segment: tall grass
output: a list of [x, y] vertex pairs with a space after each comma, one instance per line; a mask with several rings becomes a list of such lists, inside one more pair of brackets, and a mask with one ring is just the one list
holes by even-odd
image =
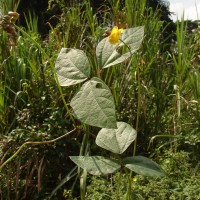
[[[147, 0], [138, 1], [124, 0], [124, 7], [120, 0], [109, 0], [110, 7], [105, 6], [95, 14], [89, 0], [84, 0], [81, 4], [71, 0], [67, 7], [64, 1], [60, 3], [62, 12], [62, 16], [53, 16], [60, 19], [55, 28], [49, 21], [50, 32], [43, 41], [38, 32], [38, 18], [31, 12], [26, 17], [27, 29], [22, 29], [26, 34], [21, 31], [18, 35], [15, 48], [11, 52], [8, 44], [8, 36], [5, 31], [0, 30], [0, 117], [1, 122], [0, 129], [3, 138], [0, 142], [5, 144], [1, 154], [2, 161], [16, 149], [21, 142], [32, 139], [39, 140], [52, 138], [57, 134], [61, 134], [73, 126], [68, 112], [64, 109], [62, 98], [68, 103], [79, 85], [71, 88], [63, 88], [63, 94], [60, 94], [55, 82], [50, 62], [54, 63], [61, 48], [76, 48], [84, 50], [89, 57], [92, 67], [92, 76], [99, 73], [96, 63], [95, 56], [96, 45], [103, 37], [105, 30], [113, 25], [117, 25], [124, 28], [145, 25], [145, 37], [140, 50], [129, 60], [122, 64], [104, 70], [101, 77], [110, 88], [114, 96], [118, 120], [130, 123], [138, 132], [137, 150], [138, 154], [154, 153], [156, 146], [160, 149], [166, 147], [175, 150], [185, 144], [198, 144], [199, 140], [200, 120], [199, 107], [200, 91], [200, 75], [198, 65], [199, 50], [196, 45], [198, 40], [193, 41], [191, 37], [187, 37], [187, 24], [183, 20], [176, 24], [176, 40], [166, 44], [168, 37], [164, 38], [163, 33], [169, 24], [165, 24], [160, 18], [162, 9], [155, 10], [147, 6]], [[75, 176], [73, 167], [67, 163], [66, 156], [73, 154], [87, 155], [91, 151], [96, 151], [92, 144], [94, 139], [89, 137], [88, 132], [95, 134], [97, 130], [83, 125], [84, 137], [82, 132], [53, 146], [41, 147], [41, 149], [31, 148], [22, 155], [0, 175], [2, 185], [0, 189], [4, 194], [0, 194], [8, 199], [20, 199], [22, 194], [27, 198], [46, 198], [47, 194], [52, 196], [63, 192], [63, 186], [70, 193], [78, 195], [77, 188], [81, 189], [81, 198], [84, 199], [87, 191], [87, 182], [86, 173], [82, 174], [79, 186], [76, 178], [67, 185], [68, 181]], [[3, 6], [3, 15], [9, 10], [17, 8], [19, 1], [14, 5], [14, 1], [7, 1]], [[148, 149], [150, 140], [158, 142]], [[171, 141], [171, 136], [179, 136]], [[15, 166], [17, 166], [17, 174], [15, 174]], [[99, 13], [104, 13], [101, 19]], [[127, 152], [132, 154], [132, 148]], [[168, 45], [172, 48], [163, 48]], [[49, 56], [49, 61], [44, 53]], [[38, 180], [36, 185], [33, 180]], [[36, 189], [39, 183], [40, 189]], [[40, 49], [36, 44], [40, 44]], [[25, 184], [24, 179], [28, 180]], [[29, 184], [29, 180], [33, 185]]]
[[5, 1], [1, 1], [0, 4], [1, 11], [2, 15], [8, 14], [6, 13], [9, 11], [16, 11], [21, 0], [3, 0]]

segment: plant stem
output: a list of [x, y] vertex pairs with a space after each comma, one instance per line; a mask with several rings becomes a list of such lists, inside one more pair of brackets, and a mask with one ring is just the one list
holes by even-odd
[[[140, 75], [140, 70], [138, 65], [137, 68], [137, 75], [138, 81], [137, 79], [138, 85], [138, 94], [137, 105], [137, 109], [136, 124], [136, 133], [138, 134], [139, 121], [140, 115], [140, 104], [141, 94], [141, 90]], [[134, 146], [133, 155], [134, 157], [136, 153], [137, 140], [137, 136], [134, 142]]]
[[53, 143], [67, 136], [68, 136], [73, 133], [77, 130], [75, 127], [74, 129], [68, 132], [63, 135], [52, 140], [44, 141], [30, 141], [26, 142], [20, 146], [18, 150], [9, 158], [0, 166], [0, 172], [1, 172], [4, 166], [10, 162], [22, 151], [25, 146], [30, 144], [31, 145], [37, 145], [48, 144]]
[[117, 184], [117, 189], [116, 196], [116, 200], [120, 199], [119, 193], [121, 184], [122, 172], [122, 170], [120, 170], [120, 172]]
[[[87, 131], [88, 127], [89, 126], [83, 125], [83, 128], [85, 132], [81, 146], [80, 153], [79, 155], [82, 156], [88, 156], [90, 151], [90, 148], [89, 135]], [[87, 175], [87, 171], [85, 169], [81, 170], [83, 169], [78, 169], [80, 176], [80, 192], [81, 200], [85, 200], [86, 188]]]
[[[140, 114], [140, 106], [141, 90], [140, 75], [140, 70], [138, 65], [137, 67], [137, 75], [138, 91], [137, 106], [136, 126], [136, 133], [138, 133], [139, 122]], [[131, 199], [131, 192], [132, 176], [132, 172], [131, 170], [129, 177], [128, 186], [127, 190], [126, 199], [129, 200]], [[134, 157], [136, 154], [137, 140], [137, 136], [135, 140], [134, 139], [133, 155]]]

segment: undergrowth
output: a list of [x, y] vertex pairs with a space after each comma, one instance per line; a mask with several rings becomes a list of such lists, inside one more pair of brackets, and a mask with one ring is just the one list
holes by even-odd
[[[21, 27], [19, 22], [11, 23], [5, 18], [10, 10], [17, 11], [20, 1], [6, 1], [0, 3], [2, 14], [0, 21], [0, 119], [0, 164], [10, 157], [26, 141], [43, 141], [52, 140], [70, 131], [75, 125], [83, 127], [84, 131], [78, 129], [75, 133], [56, 142], [46, 145], [28, 146], [0, 172], [0, 199], [47, 199], [51, 194], [53, 199], [80, 199], [80, 185], [78, 181], [79, 174], [74, 174], [74, 165], [68, 157], [80, 153], [85, 133], [90, 133], [91, 137], [88, 143], [91, 147], [89, 152], [110, 156], [110, 154], [100, 150], [93, 144], [98, 128], [88, 127], [71, 117], [72, 109], [66, 110], [70, 101], [81, 86], [65, 87], [60, 90], [55, 79], [55, 74], [52, 67], [55, 63], [61, 48], [75, 48], [83, 50], [87, 54], [91, 67], [91, 76], [99, 73], [95, 59], [95, 50], [97, 45], [109, 32], [114, 25], [125, 29], [140, 26], [145, 26], [145, 36], [141, 47], [134, 56], [123, 64], [118, 64], [112, 68], [108, 68], [100, 75], [112, 92], [117, 111], [116, 115], [118, 120], [129, 123], [132, 127], [138, 126], [137, 154], [151, 157], [162, 166], [167, 173], [167, 177], [159, 178], [148, 178], [133, 174], [131, 188], [133, 199], [187, 199], [196, 200], [200, 198], [199, 182], [200, 178], [199, 170], [200, 124], [200, 29], [197, 21], [195, 30], [190, 30], [190, 22], [182, 21], [174, 23], [163, 20], [162, 7], [153, 8], [149, 6], [150, 2], [145, 0], [140, 1], [126, 0], [122, 2], [115, 0], [110, 1], [95, 10], [89, 0], [85, 0], [80, 3], [71, 1], [67, 4], [63, 1], [49, 1], [49, 11], [56, 5], [61, 12], [53, 16], [47, 23], [50, 30], [48, 35], [41, 36], [38, 30], [38, 18], [35, 14], [30, 12], [26, 19], [27, 27]], [[117, 190], [118, 199], [124, 199], [127, 182], [124, 174], [117, 174], [104, 177], [89, 177], [85, 186], [85, 199], [115, 199]], [[127, 151], [126, 155], [130, 155], [133, 151], [133, 145]], [[51, 24], [51, 19], [56, 19], [56, 24]]]

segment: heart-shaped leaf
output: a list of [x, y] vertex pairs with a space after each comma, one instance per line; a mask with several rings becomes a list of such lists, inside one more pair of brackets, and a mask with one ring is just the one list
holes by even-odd
[[164, 171], [158, 164], [151, 160], [145, 157], [141, 156], [135, 156], [131, 157], [127, 157], [123, 159], [125, 166], [126, 167], [132, 171], [133, 171], [138, 174], [145, 176], [165, 176], [165, 172]]
[[61, 51], [58, 56], [55, 65], [56, 71], [60, 85], [63, 86], [68, 86], [83, 82], [84, 81], [89, 77], [90, 73], [90, 64], [87, 57], [82, 50], [66, 48], [62, 48]]
[[89, 125], [100, 127], [112, 128], [116, 128], [116, 122], [115, 109], [114, 100], [112, 95], [108, 87], [101, 79], [95, 77], [85, 83], [84, 83], [79, 92], [72, 99], [70, 104], [73, 109], [76, 116], [80, 121]]
[[70, 156], [70, 159], [77, 165], [83, 169], [84, 169], [89, 173], [93, 175], [104, 175], [112, 173], [116, 171], [120, 168], [120, 166], [116, 161], [102, 157], [103, 156]]
[[[136, 51], [137, 51], [141, 44], [142, 40], [144, 36], [144, 27], [137, 27], [133, 28], [125, 29], [121, 36], [121, 40], [124, 42], [119, 42], [119, 44], [115, 45], [111, 44], [108, 39], [108, 37], [103, 39], [97, 46], [96, 51], [97, 61], [99, 68], [106, 68], [120, 63], [124, 61], [128, 58]], [[123, 50], [122, 51], [123, 47], [129, 47], [125, 50], [127, 51]]]
[[117, 129], [111, 129], [105, 128], [101, 129], [96, 138], [96, 144], [101, 147], [114, 153], [121, 154], [124, 152], [135, 139], [137, 135], [136, 132], [136, 130], [134, 129], [128, 124], [124, 122], [117, 122]]

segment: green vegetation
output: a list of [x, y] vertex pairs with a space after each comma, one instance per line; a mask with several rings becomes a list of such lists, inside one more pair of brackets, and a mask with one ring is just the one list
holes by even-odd
[[[20, 199], [42, 199], [98, 200], [163, 199], [200, 199], [200, 81], [200, 22], [183, 21], [174, 23], [169, 20], [169, 12], [166, 4], [158, 1], [109, 0], [105, 2], [101, 1], [98, 6], [90, 0], [76, 1], [62, 1], [50, 0], [44, 15], [39, 14], [31, 9], [25, 12], [23, 26], [17, 21], [18, 13], [23, 8], [23, 2], [8, 0], [0, 3], [2, 14], [0, 21], [0, 104], [0, 197], [7, 200]], [[113, 44], [109, 43], [109, 34], [116, 34], [120, 34], [120, 40]], [[49, 32], [42, 30], [42, 21], [47, 17], [44, 27], [48, 26]], [[110, 32], [113, 26], [119, 26], [120, 32]]]

